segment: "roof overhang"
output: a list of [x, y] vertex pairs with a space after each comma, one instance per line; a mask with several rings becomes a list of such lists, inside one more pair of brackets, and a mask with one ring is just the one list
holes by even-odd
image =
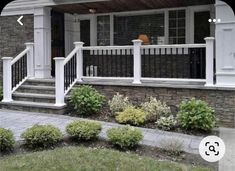
[[59, 5], [53, 6], [53, 9], [63, 12], [70, 13], [84, 14], [88, 14], [90, 13], [90, 9], [95, 9], [96, 13], [109, 13], [113, 12], [130, 11], [146, 10], [151, 9], [171, 8], [180, 7], [192, 6], [196, 5], [200, 5], [215, 4], [215, 0], [53, 0]]

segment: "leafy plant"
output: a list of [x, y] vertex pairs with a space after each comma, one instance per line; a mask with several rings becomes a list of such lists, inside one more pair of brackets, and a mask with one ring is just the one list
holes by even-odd
[[81, 86], [78, 88], [72, 91], [71, 98], [71, 102], [77, 112], [82, 115], [88, 115], [97, 113], [100, 111], [104, 101], [104, 97], [93, 88], [90, 86], [88, 86], [84, 85], [86, 86]]
[[118, 113], [116, 112], [121, 112], [126, 108], [129, 106], [131, 106], [131, 102], [130, 104], [128, 97], [124, 97], [124, 96], [119, 94], [118, 92], [117, 94], [113, 96], [113, 97], [108, 103], [109, 106], [112, 113], [110, 114], [115, 115]]
[[171, 112], [170, 107], [167, 106], [166, 103], [160, 101], [155, 98], [151, 97], [150, 97], [149, 101], [141, 104], [141, 109], [145, 112], [147, 116], [147, 120], [153, 122], [157, 121], [158, 118], [160, 118], [160, 116], [169, 116], [169, 115]]
[[117, 116], [116, 115], [116, 119], [118, 123], [127, 124], [136, 125], [140, 125], [144, 124], [146, 120], [146, 116], [145, 112], [140, 109], [138, 109], [132, 106], [130, 106], [126, 108], [123, 112], [119, 112]]
[[186, 129], [199, 130], [208, 131], [215, 127], [216, 123], [216, 118], [214, 114], [214, 110], [210, 107], [208, 105], [206, 102], [199, 100], [197, 100], [194, 98], [188, 101], [183, 101], [179, 106], [178, 119], [180, 124], [182, 128]]
[[173, 115], [168, 116], [170, 117], [160, 117], [160, 118], [156, 123], [158, 128], [160, 128], [160, 129], [168, 131], [174, 129], [176, 126], [177, 122]]
[[21, 136], [24, 140], [27, 147], [32, 148], [47, 148], [53, 146], [62, 140], [62, 134], [59, 129], [51, 125], [35, 125], [32, 127], [27, 129]]
[[2, 128], [0, 128], [0, 151], [8, 151], [12, 149], [13, 149], [15, 142], [14, 137], [12, 131]]
[[130, 126], [125, 126], [127, 127], [117, 128], [113, 128], [108, 130], [107, 133], [108, 138], [111, 143], [125, 149], [126, 148], [131, 148], [137, 145], [143, 138], [142, 132], [138, 129]]
[[73, 139], [80, 140], [89, 140], [97, 138], [102, 129], [101, 124], [95, 122], [87, 121], [75, 121], [71, 123], [66, 127], [66, 131]]

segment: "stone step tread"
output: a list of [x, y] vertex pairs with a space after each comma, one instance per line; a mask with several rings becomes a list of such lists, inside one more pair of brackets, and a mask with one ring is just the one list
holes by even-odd
[[50, 103], [42, 103], [36, 102], [20, 101], [14, 101], [10, 102], [1, 102], [1, 104], [20, 106], [27, 107], [36, 107], [40, 108], [53, 109], [62, 109], [66, 107], [66, 105], [62, 106], [55, 106], [54, 104]]
[[27, 82], [34, 82], [47, 83], [55, 83], [55, 79], [27, 79]]
[[13, 96], [16, 97], [23, 97], [36, 98], [40, 98], [51, 99], [55, 99], [55, 95], [48, 94], [44, 94], [30, 93], [23, 93], [15, 91], [17, 92], [13, 93]]
[[21, 85], [20, 88], [25, 88], [32, 89], [36, 89], [43, 90], [41, 89], [46, 90], [55, 90], [55, 87], [53, 86], [44, 86], [38, 85], [40, 86], [34, 85]]

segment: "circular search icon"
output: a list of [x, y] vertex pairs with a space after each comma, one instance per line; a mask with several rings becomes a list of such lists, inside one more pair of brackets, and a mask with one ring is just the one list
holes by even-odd
[[210, 162], [216, 162], [222, 159], [225, 153], [225, 145], [222, 139], [216, 136], [207, 136], [209, 137], [205, 137], [201, 142], [199, 146], [199, 152], [202, 158], [207, 161]]

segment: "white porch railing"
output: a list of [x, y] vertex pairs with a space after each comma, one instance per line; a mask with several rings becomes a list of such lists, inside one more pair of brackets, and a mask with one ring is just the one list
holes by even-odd
[[83, 47], [83, 42], [75, 42], [75, 48], [66, 58], [60, 57], [55, 58], [56, 64], [56, 105], [59, 106], [64, 105], [64, 98], [77, 81], [83, 82], [83, 78], [91, 77], [100, 78], [114, 78], [118, 79], [125, 78], [129, 78], [133, 79], [133, 84], [141, 84], [141, 80], [162, 79], [171, 80], [200, 81], [205, 81], [207, 87], [214, 84], [214, 38], [211, 37], [205, 38], [206, 44], [193, 44], [171, 45], [142, 45], [142, 40], [133, 40], [133, 46], [99, 46]]
[[3, 63], [3, 102], [8, 102], [12, 101], [12, 93], [30, 77], [34, 77], [34, 44], [32, 43], [25, 43], [26, 47], [27, 48], [23, 51], [13, 59], [12, 57], [2, 57]]

